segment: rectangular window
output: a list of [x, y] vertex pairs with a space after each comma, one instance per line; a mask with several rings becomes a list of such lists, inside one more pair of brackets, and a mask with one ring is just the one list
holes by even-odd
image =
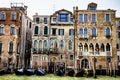
[[88, 15], [86, 14], [84, 14], [84, 22], [88, 22]]
[[118, 23], [118, 26], [120, 26], [120, 20]]
[[10, 32], [11, 35], [13, 35], [15, 31], [15, 28], [13, 27], [11, 27]]
[[64, 29], [59, 29], [59, 35], [62, 35], [60, 36], [64, 35]]
[[83, 14], [79, 14], [79, 22], [83, 22]]
[[56, 36], [56, 28], [52, 28], [52, 36]]
[[110, 14], [106, 14], [105, 18], [106, 22], [109, 22], [110, 20]]
[[69, 35], [72, 35], [70, 36], [74, 35], [74, 29], [69, 29]]
[[40, 19], [39, 21], [39, 18], [36, 18], [36, 23], [39, 23]]
[[118, 32], [118, 38], [120, 38], [120, 32]]
[[12, 12], [11, 14], [11, 18], [12, 20], [16, 20], [16, 12]]
[[53, 18], [53, 22], [56, 22], [56, 18]]
[[38, 61], [38, 56], [33, 56], [33, 61]]
[[68, 14], [59, 14], [58, 17], [58, 21], [61, 22], [68, 22]]
[[70, 18], [70, 22], [73, 22], [73, 18]]
[[46, 56], [42, 56], [42, 61], [47, 61], [47, 57]]
[[70, 60], [73, 60], [73, 55], [70, 55]]
[[0, 27], [0, 34], [3, 34], [4, 30], [4, 27]]
[[92, 22], [96, 22], [96, 14], [92, 14]]
[[90, 10], [96, 10], [96, 7], [94, 6], [90, 6]]
[[45, 19], [44, 17], [44, 23], [46, 24], [48, 22], [46, 17]]

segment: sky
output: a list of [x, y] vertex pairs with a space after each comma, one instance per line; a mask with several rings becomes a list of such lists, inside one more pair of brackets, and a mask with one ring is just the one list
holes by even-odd
[[24, 5], [28, 6], [27, 12], [28, 16], [32, 19], [32, 16], [36, 14], [34, 13], [38, 13], [40, 15], [51, 15], [56, 11], [60, 10], [61, 9], [65, 9], [71, 11], [73, 11], [73, 7], [75, 6], [79, 6], [78, 7], [79, 10], [83, 10], [87, 9], [87, 5], [92, 2], [97, 3], [97, 9], [104, 10], [108, 9], [112, 9], [116, 10], [116, 16], [119, 17], [120, 17], [120, 0], [0, 0], [0, 7], [10, 7], [10, 3], [24, 3]]

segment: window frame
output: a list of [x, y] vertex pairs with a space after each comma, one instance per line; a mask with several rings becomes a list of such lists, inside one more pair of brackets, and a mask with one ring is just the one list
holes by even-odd
[[58, 22], [68, 22], [69, 20], [69, 15], [66, 13], [61, 13], [59, 14], [58, 15]]

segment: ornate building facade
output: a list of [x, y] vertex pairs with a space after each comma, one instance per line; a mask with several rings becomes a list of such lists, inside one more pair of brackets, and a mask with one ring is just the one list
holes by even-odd
[[[24, 65], [24, 59], [25, 47], [26, 39], [25, 41], [26, 37], [26, 26], [27, 28], [26, 24], [26, 22], [27, 24], [26, 19], [30, 20], [29, 19], [27, 16], [26, 9], [27, 11], [27, 6], [24, 6], [24, 4], [20, 3], [21, 4], [17, 3], [11, 3], [11, 8], [0, 8], [0, 67], [3, 68], [3, 67], [5, 68], [9, 68], [9, 66], [18, 67], [23, 67]], [[32, 22], [31, 20], [30, 22]], [[20, 6], [17, 6], [18, 5]]]
[[49, 72], [54, 72], [55, 69], [60, 67], [61, 66], [66, 69], [68, 68], [72, 68], [76, 70], [76, 71], [82, 69], [82, 68], [86, 68], [90, 70], [99, 69], [111, 70], [115, 70], [117, 67], [117, 53], [116, 46], [117, 42], [116, 31], [116, 11], [111, 9], [105, 10], [97, 10], [97, 4], [91, 2], [86, 10], [79, 10], [78, 7], [74, 7], [73, 12], [73, 13], [64, 9], [59, 10], [54, 13], [50, 16], [40, 15], [37, 14], [33, 16], [33, 23], [34, 21], [32, 40], [32, 55], [31, 59], [32, 67], [37, 68], [43, 68], [49, 70], [51, 69], [54, 70]]
[[117, 62], [116, 39], [116, 15], [115, 10], [107, 9], [109, 10], [97, 10], [97, 4], [93, 3], [90, 3], [88, 6], [87, 10], [79, 10], [78, 7], [74, 8], [75, 22], [75, 48], [76, 64], [76, 68], [85, 68], [94, 70], [95, 68], [98, 69], [102, 69], [115, 70], [113, 69], [117, 68]]

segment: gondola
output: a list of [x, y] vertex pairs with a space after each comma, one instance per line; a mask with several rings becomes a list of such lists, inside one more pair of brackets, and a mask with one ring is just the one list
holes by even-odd
[[36, 71], [36, 75], [45, 75], [46, 73], [45, 69], [37, 69]]
[[58, 76], [63, 76], [65, 74], [65, 70], [60, 68], [60, 70], [59, 68], [56, 72]]
[[84, 69], [80, 69], [76, 75], [76, 77], [83, 77], [84, 75]]
[[68, 72], [67, 75], [70, 76], [74, 76], [75, 72], [71, 67], [69, 70], [68, 68]]
[[20, 69], [16, 69], [15, 72], [16, 75], [24, 75], [24, 69], [22, 68]]
[[35, 71], [34, 69], [25, 69], [25, 75], [34, 75]]

